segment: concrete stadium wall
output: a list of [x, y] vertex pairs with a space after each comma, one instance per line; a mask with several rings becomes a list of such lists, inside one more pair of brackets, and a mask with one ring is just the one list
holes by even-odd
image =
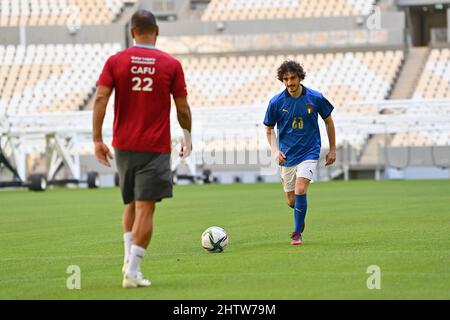
[[384, 179], [394, 180], [398, 179], [403, 180], [415, 180], [446, 179], [450, 179], [450, 169], [446, 169], [433, 167], [410, 167], [403, 169], [398, 169], [390, 167], [386, 167], [384, 173]]
[[190, 0], [170, 0], [163, 2], [160, 0], [140, 0], [139, 3], [138, 8], [141, 9], [149, 10], [154, 13], [157, 17], [161, 18], [166, 19], [173, 17], [173, 19], [177, 19], [187, 17], [187, 13], [189, 9], [190, 5]]
[[20, 44], [20, 29], [15, 27], [1, 27], [0, 30], [0, 44], [5, 45], [13, 44], [15, 45]]
[[[160, 22], [161, 36], [204, 35], [227, 35], [244, 34], [275, 33], [294, 31], [311, 32], [315, 31], [364, 30], [377, 30], [368, 28], [368, 17], [328, 17], [326, 18], [312, 18], [294, 19], [272, 20], [268, 21], [264, 20], [246, 21], [227, 21], [223, 22], [223, 29], [220, 28], [220, 23], [212, 22], [190, 21]], [[389, 37], [386, 44], [398, 44], [404, 42], [405, 17], [404, 12], [382, 12], [380, 15], [380, 28], [389, 31]]]
[[116, 42], [121, 43], [123, 47], [125, 46], [127, 29], [125, 24], [110, 24], [112, 25], [90, 26], [82, 26], [76, 34], [71, 34], [66, 26], [53, 26], [31, 27], [18, 28], [16, 27], [4, 27], [0, 28], [0, 43], [3, 45], [18, 45], [22, 43], [31, 44], [47, 44], [92, 43], [109, 43]]
[[429, 167], [439, 167], [450, 168], [450, 146], [424, 146], [420, 147], [388, 147], [384, 150], [382, 152], [380, 161], [382, 165], [389, 167], [395, 167], [400, 169], [408, 167], [416, 167], [420, 166]]

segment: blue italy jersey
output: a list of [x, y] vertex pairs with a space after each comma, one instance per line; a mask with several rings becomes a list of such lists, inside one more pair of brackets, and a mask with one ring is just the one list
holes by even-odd
[[318, 114], [324, 119], [330, 116], [334, 108], [328, 100], [320, 93], [303, 86], [301, 97], [293, 98], [286, 89], [271, 99], [266, 114], [264, 121], [264, 125], [272, 127], [277, 126], [279, 144], [279, 148], [286, 156], [286, 162], [281, 166], [292, 167], [306, 160], [318, 160], [320, 155], [321, 141], [318, 119]]

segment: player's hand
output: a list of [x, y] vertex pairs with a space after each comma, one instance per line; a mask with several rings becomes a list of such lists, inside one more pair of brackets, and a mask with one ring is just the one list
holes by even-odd
[[185, 159], [191, 154], [192, 150], [192, 140], [191, 135], [189, 131], [183, 128], [184, 138], [181, 139], [181, 149], [179, 153], [179, 155], [181, 159]]
[[274, 154], [275, 161], [280, 165], [286, 162], [286, 157], [284, 153], [279, 150], [277, 150]]
[[336, 160], [336, 151], [332, 149], [332, 150], [329, 151], [326, 156], [326, 162], [325, 166], [332, 165]]
[[108, 167], [112, 167], [108, 159], [113, 159], [113, 157], [108, 147], [102, 142], [95, 142], [95, 155], [97, 159], [98, 162]]

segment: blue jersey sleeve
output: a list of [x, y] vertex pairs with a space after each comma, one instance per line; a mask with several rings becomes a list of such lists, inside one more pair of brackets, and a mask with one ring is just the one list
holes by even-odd
[[321, 96], [319, 102], [319, 107], [318, 111], [323, 120], [330, 116], [334, 108], [332, 104], [322, 95]]
[[271, 127], [274, 127], [278, 121], [276, 104], [274, 101], [270, 101], [269, 105], [267, 109], [264, 121], [264, 125]]

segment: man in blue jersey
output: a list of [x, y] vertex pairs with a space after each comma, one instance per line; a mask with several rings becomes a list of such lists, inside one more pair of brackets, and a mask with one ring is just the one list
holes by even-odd
[[[334, 108], [330, 103], [321, 93], [305, 87], [301, 83], [305, 78], [305, 73], [302, 66], [294, 61], [285, 61], [278, 69], [278, 79], [287, 87], [284, 91], [272, 98], [269, 104], [264, 121], [267, 130], [266, 134], [276, 161], [281, 167], [281, 177], [288, 204], [294, 211], [294, 231], [291, 236], [291, 244], [298, 245], [303, 243], [302, 236], [305, 224], [305, 218], [307, 210], [307, 190], [316, 169], [320, 153], [321, 141], [318, 120], [319, 115], [325, 121], [329, 144], [329, 150], [326, 156], [326, 166], [333, 164], [336, 160], [335, 129], [331, 114]], [[279, 146], [273, 129], [277, 125]]]

